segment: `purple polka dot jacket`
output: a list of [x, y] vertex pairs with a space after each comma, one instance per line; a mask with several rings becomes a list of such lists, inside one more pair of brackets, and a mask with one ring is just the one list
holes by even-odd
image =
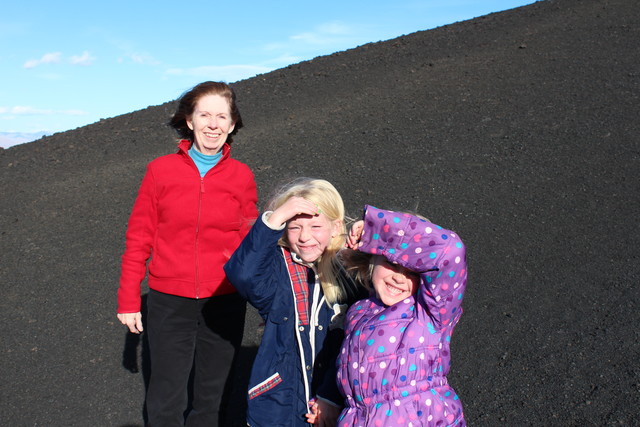
[[365, 206], [363, 231], [358, 249], [366, 253], [382, 255], [392, 262], [420, 273], [420, 285], [416, 295], [390, 306], [386, 306], [374, 296], [356, 303], [349, 309], [345, 325], [345, 338], [338, 361], [338, 384], [345, 398], [345, 407], [340, 416], [339, 427], [356, 426], [466, 426], [461, 402], [446, 377], [450, 369], [450, 341], [453, 330], [462, 313], [461, 305], [467, 281], [465, 246], [457, 234], [416, 216]]

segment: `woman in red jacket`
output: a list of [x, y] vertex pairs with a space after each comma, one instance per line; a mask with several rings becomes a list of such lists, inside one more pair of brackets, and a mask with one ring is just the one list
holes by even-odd
[[118, 298], [118, 318], [133, 334], [143, 331], [141, 311], [141, 283], [148, 271], [148, 314], [145, 320], [150, 350], [151, 374], [147, 392], [146, 403], [149, 424], [155, 426], [184, 425], [188, 398], [187, 388], [192, 370], [194, 375], [192, 408], [186, 418], [186, 425], [218, 425], [220, 402], [234, 356], [241, 343], [246, 304], [226, 278], [223, 266], [246, 234], [257, 215], [257, 192], [254, 177], [249, 167], [229, 157], [232, 137], [242, 125], [233, 90], [225, 83], [205, 82], [196, 86], [181, 97], [176, 111], [169, 123], [181, 137], [178, 152], [155, 159], [148, 166], [128, 223]]

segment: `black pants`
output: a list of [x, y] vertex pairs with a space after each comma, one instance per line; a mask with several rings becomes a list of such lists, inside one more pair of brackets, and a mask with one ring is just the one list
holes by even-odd
[[246, 303], [238, 294], [233, 294], [200, 299], [185, 298], [150, 290], [148, 298], [147, 330], [150, 352], [151, 372], [146, 401], [149, 427], [185, 426], [184, 412], [187, 408], [189, 379], [193, 368], [192, 410], [187, 414], [186, 426], [219, 426], [219, 409], [234, 357], [241, 344], [244, 326]]

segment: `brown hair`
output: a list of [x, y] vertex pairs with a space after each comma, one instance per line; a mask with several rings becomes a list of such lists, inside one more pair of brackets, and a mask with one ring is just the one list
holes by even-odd
[[374, 260], [374, 255], [356, 250], [346, 248], [341, 251], [340, 256], [345, 269], [355, 280], [355, 281], [369, 290], [372, 290], [371, 278], [373, 274]]
[[176, 111], [167, 124], [174, 129], [182, 139], [187, 139], [193, 141], [194, 135], [193, 131], [187, 126], [187, 119], [191, 118], [197, 103], [202, 97], [209, 95], [218, 95], [226, 98], [230, 106], [231, 118], [235, 126], [234, 130], [229, 133], [226, 143], [231, 144], [233, 140], [232, 136], [243, 126], [241, 115], [237, 106], [235, 93], [229, 85], [223, 82], [206, 81], [197, 85], [182, 95], [178, 100], [178, 105]]

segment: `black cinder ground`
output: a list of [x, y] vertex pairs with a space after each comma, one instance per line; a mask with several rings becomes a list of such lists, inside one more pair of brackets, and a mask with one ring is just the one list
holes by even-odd
[[[416, 211], [460, 234], [468, 246], [469, 280], [462, 319], [452, 341], [453, 367], [449, 379], [463, 401], [470, 426], [535, 426], [636, 425], [640, 378], [638, 316], [639, 251], [640, 73], [640, 11], [635, 0], [547, 0], [523, 7], [318, 58], [234, 84], [245, 123], [233, 146], [233, 155], [253, 168], [259, 186], [261, 207], [277, 184], [300, 175], [327, 178], [341, 191], [351, 217], [358, 216], [364, 203], [384, 208]], [[0, 277], [2, 325], [0, 419], [1, 425], [141, 426], [147, 365], [144, 341], [127, 334], [116, 318], [116, 294], [127, 219], [147, 162], [175, 150], [174, 135], [164, 124], [176, 106], [170, 102], [0, 151]], [[229, 425], [244, 425], [246, 381], [257, 343], [257, 315], [250, 309], [241, 357], [228, 410]]]

